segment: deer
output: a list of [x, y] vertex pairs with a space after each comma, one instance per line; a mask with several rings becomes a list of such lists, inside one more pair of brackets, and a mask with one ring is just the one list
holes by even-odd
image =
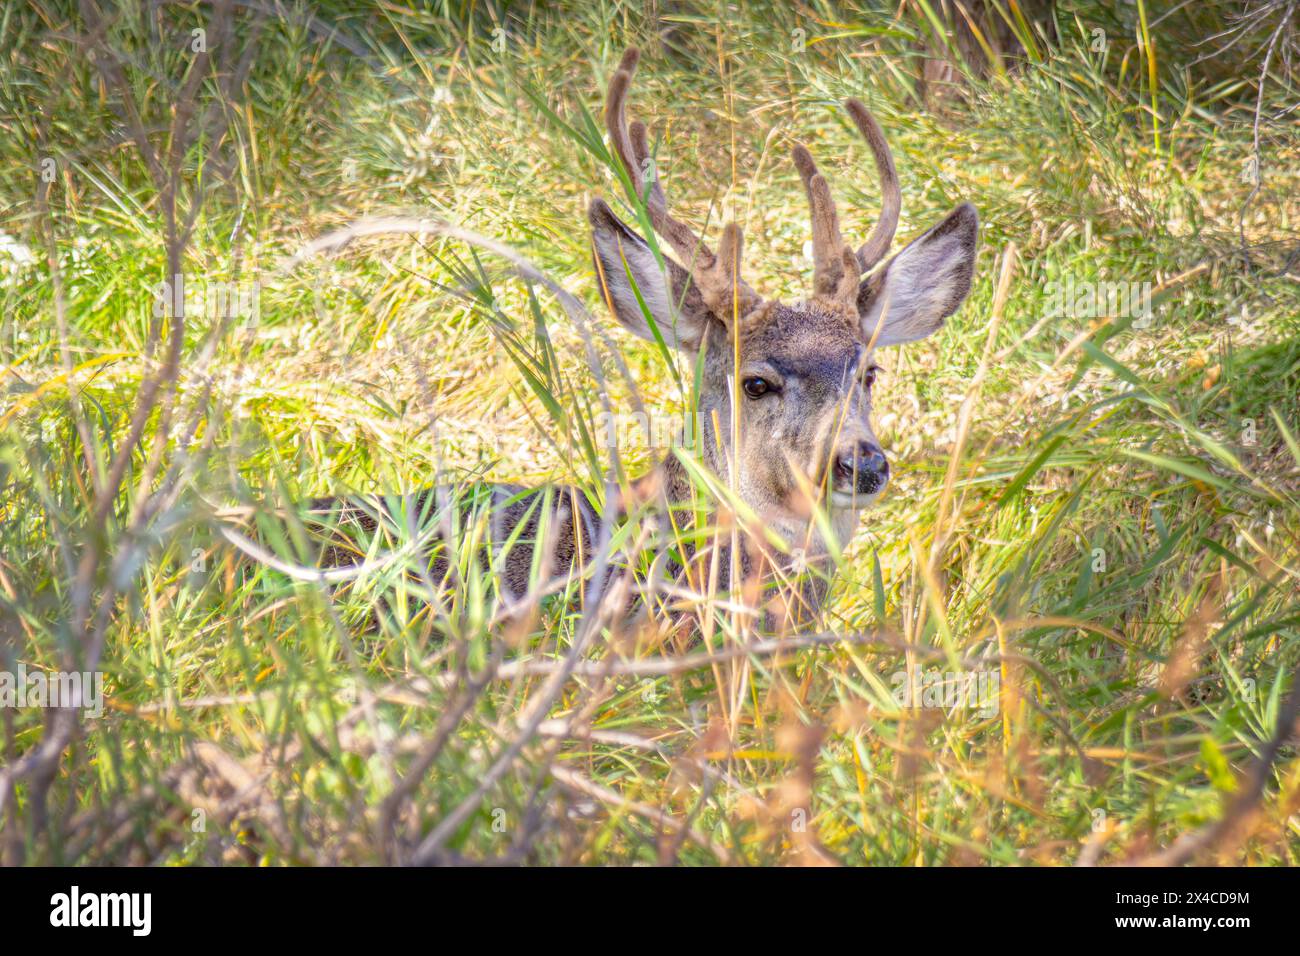
[[[723, 544], [722, 565], [737, 559], [742, 577], [798, 574], [826, 563], [833, 541], [849, 542], [864, 510], [877, 502], [890, 482], [891, 465], [871, 425], [876, 350], [918, 341], [935, 333], [968, 297], [974, 272], [979, 226], [976, 208], [965, 202], [890, 257], [901, 211], [901, 189], [892, 154], [879, 124], [858, 98], [844, 100], [846, 112], [870, 149], [881, 187], [881, 216], [857, 249], [843, 239], [831, 190], [806, 147], [798, 143], [791, 154], [811, 211], [812, 294], [790, 305], [760, 295], [741, 277], [742, 229], [733, 221], [724, 226], [715, 252], [691, 226], [671, 213], [664, 187], [652, 169], [646, 124], [627, 121], [626, 106], [640, 53], [628, 48], [607, 86], [604, 116], [611, 149], [643, 207], [654, 232], [669, 247], [659, 254], [598, 195], [587, 208], [594, 270], [602, 300], [619, 324], [634, 336], [668, 345], [701, 365], [696, 450], [704, 468], [732, 487], [749, 512], [792, 547], [787, 554], [772, 550], [763, 535], [741, 535], [736, 556]], [[596, 549], [601, 517], [583, 492], [572, 486], [537, 488], [497, 483], [473, 499], [489, 509], [489, 534], [505, 592], [517, 597], [535, 580], [539, 547], [549, 570], [581, 575]], [[669, 453], [647, 473], [630, 481], [621, 512], [642, 501], [667, 509], [693, 499], [693, 485], [680, 456]], [[796, 594], [800, 621], [815, 615], [829, 588], [828, 576], [803, 574]], [[457, 533], [445, 518], [454, 493], [436, 487], [421, 494], [421, 505], [444, 515], [438, 538]], [[348, 505], [345, 517], [370, 530], [379, 520], [373, 509]], [[444, 582], [452, 567], [445, 553], [436, 553], [430, 565], [431, 577]], [[336, 499], [313, 502], [313, 515], [339, 514]], [[348, 548], [331, 547], [324, 559], [332, 565], [347, 560]]]

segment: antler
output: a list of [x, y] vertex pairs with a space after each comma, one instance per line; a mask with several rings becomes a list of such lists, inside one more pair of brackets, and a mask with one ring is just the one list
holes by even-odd
[[876, 265], [890, 249], [898, 224], [901, 208], [901, 190], [892, 155], [881, 128], [873, 116], [859, 100], [852, 98], [845, 101], [846, 108], [872, 152], [881, 185], [881, 216], [873, 230], [856, 254], [863, 274]]
[[867, 239], [856, 253], [841, 238], [835, 206], [825, 179], [818, 171], [810, 153], [801, 145], [794, 146], [793, 159], [803, 181], [811, 211], [814, 268], [813, 295], [848, 309], [854, 306], [860, 277], [875, 266], [889, 250], [897, 227], [901, 208], [901, 190], [890, 150], [878, 123], [862, 103], [854, 98], [845, 102], [847, 110], [872, 151], [882, 188], [882, 208], [881, 217]]
[[743, 247], [742, 229], [733, 222], [725, 225], [716, 256], [690, 227], [670, 214], [665, 194], [656, 173], [650, 178], [648, 191], [645, 174], [649, 157], [646, 126], [638, 121], [628, 125], [625, 115], [625, 101], [639, 58], [639, 49], [628, 48], [608, 86], [605, 114], [610, 139], [638, 196], [643, 197], [652, 226], [670, 245], [689, 271], [706, 304], [719, 318], [728, 319], [734, 314], [745, 315], [760, 303], [762, 299], [738, 276]]

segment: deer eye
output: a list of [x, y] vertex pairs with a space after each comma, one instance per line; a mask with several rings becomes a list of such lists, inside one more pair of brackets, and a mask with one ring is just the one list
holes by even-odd
[[879, 366], [872, 365], [863, 371], [862, 376], [862, 386], [869, 390], [875, 383], [877, 375], [880, 370]]
[[742, 387], [746, 395], [752, 399], [758, 399], [764, 395], [777, 390], [775, 386], [767, 380], [761, 377], [754, 376], [742, 380]]

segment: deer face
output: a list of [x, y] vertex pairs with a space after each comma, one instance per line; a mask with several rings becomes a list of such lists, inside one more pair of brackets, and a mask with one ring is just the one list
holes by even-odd
[[[747, 502], [770, 517], [809, 514], [810, 497], [831, 508], [858, 508], [877, 499], [888, 481], [889, 467], [870, 425], [871, 391], [877, 369], [871, 352], [838, 316], [819, 311], [774, 305], [755, 320], [742, 340], [737, 374], [731, 374], [734, 358], [725, 335], [706, 352], [703, 400], [713, 406], [706, 417], [711, 423], [715, 407], [725, 435], [713, 445], [729, 449], [733, 387], [740, 420], [734, 458], [740, 463], [740, 488]], [[706, 428], [706, 441], [714, 438]]]
[[624, 122], [624, 102], [638, 54], [630, 50], [610, 84], [606, 115], [611, 140], [657, 231], [679, 258], [657, 257], [643, 238], [618, 218], [604, 201], [595, 198], [589, 208], [596, 271], [606, 300], [618, 320], [633, 333], [654, 341], [656, 330], [666, 342], [702, 360], [703, 379], [700, 397], [701, 454], [718, 475], [728, 476], [735, 461], [740, 495], [759, 515], [781, 524], [808, 519], [814, 502], [843, 517], [876, 500], [888, 483], [890, 467], [870, 425], [871, 395], [876, 376], [875, 349], [924, 338], [937, 330], [969, 293], [979, 225], [975, 209], [966, 203], [884, 263], [897, 223], [901, 197], [891, 155], [876, 122], [859, 102], [850, 99], [846, 107], [872, 150], [883, 185], [883, 217], [859, 251], [842, 243], [830, 191], [806, 150], [797, 146], [793, 155], [812, 209], [814, 275], [812, 297], [791, 307], [762, 298], [740, 279], [741, 235], [735, 224], [727, 224], [716, 255], [683, 223], [669, 215], [661, 185], [641, 177], [648, 155], [645, 126]]

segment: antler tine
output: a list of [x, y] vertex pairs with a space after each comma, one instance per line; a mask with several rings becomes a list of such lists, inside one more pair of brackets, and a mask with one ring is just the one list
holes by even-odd
[[890, 249], [898, 224], [901, 208], [901, 190], [892, 155], [881, 128], [873, 116], [858, 99], [849, 99], [844, 102], [847, 110], [871, 149], [881, 183], [882, 197], [881, 217], [867, 239], [856, 254], [861, 271], [864, 275], [879, 262]]
[[640, 56], [638, 48], [628, 48], [608, 86], [605, 115], [607, 128], [613, 145], [621, 160], [638, 195], [644, 197], [652, 225], [669, 243], [688, 268], [711, 268], [716, 257], [690, 227], [673, 217], [668, 211], [666, 197], [656, 175], [647, 194], [642, 167], [649, 155], [644, 124], [635, 123], [630, 134], [625, 115], [626, 98]]
[[611, 141], [637, 194], [644, 198], [651, 224], [656, 232], [665, 238], [688, 269], [706, 304], [720, 319], [729, 320], [735, 312], [745, 316], [763, 300], [738, 276], [743, 243], [741, 228], [734, 223], [728, 223], [723, 232], [719, 255], [715, 255], [692, 229], [669, 213], [666, 196], [656, 174], [647, 186], [644, 173], [649, 155], [646, 126], [640, 122], [627, 123], [625, 112], [626, 99], [639, 58], [639, 50], [630, 47], [625, 53], [609, 85], [606, 102], [605, 118]]
[[[639, 121], [632, 121], [628, 127], [631, 139], [634, 160], [639, 172], [646, 169], [649, 156], [647, 125]], [[653, 207], [660, 213], [667, 213], [667, 200], [658, 176], [656, 174], [651, 180], [649, 186], [649, 192], [646, 200], [648, 208]]]
[[719, 245], [719, 249], [715, 264], [710, 272], [715, 273], [717, 279], [724, 289], [740, 284], [739, 271], [743, 253], [743, 232], [740, 226], [733, 222], [729, 222], [724, 226]]
[[[820, 174], [810, 153], [803, 145], [799, 144], [793, 148], [793, 159], [803, 181], [811, 212], [814, 269], [813, 290], [815, 295], [835, 296], [846, 274], [843, 254], [844, 246], [839, 227], [835, 205], [825, 178]], [[859, 274], [855, 262], [852, 272], [855, 281]]]

